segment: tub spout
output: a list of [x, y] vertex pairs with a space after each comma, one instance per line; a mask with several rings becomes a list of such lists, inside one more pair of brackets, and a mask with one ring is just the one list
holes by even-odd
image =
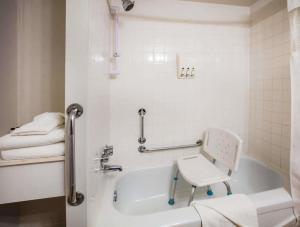
[[106, 172], [113, 172], [117, 171], [121, 172], [123, 170], [122, 167], [123, 166], [117, 165], [104, 165], [103, 167], [103, 171]]

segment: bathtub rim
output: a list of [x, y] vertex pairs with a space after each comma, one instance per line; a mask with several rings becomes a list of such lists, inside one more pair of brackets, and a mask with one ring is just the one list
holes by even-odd
[[[170, 160], [163, 163], [158, 163], [154, 165], [150, 166], [140, 167], [136, 167], [125, 169], [127, 170], [123, 172], [117, 176], [117, 178], [114, 183], [114, 190], [116, 190], [117, 185], [120, 180], [124, 177], [136, 171], [141, 171], [153, 169], [160, 168], [168, 166], [172, 166], [174, 169], [174, 167], [176, 164], [176, 160]], [[283, 182], [283, 188], [285, 188], [290, 194], [289, 176], [287, 176], [280, 172], [279, 170], [272, 167], [268, 165], [264, 162], [260, 160], [258, 160], [254, 157], [250, 156], [247, 154], [242, 154], [241, 159], [247, 159], [252, 161], [274, 172], [279, 175], [280, 178]]]

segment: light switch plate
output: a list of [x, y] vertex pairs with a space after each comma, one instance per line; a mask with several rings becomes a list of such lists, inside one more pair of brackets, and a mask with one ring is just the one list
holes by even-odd
[[177, 78], [180, 79], [191, 79], [195, 78], [196, 72], [196, 62], [194, 57], [182, 54], [180, 56], [178, 53], [176, 57], [177, 61]]

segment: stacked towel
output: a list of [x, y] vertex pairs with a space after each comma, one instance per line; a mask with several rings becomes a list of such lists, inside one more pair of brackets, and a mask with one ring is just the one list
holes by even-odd
[[256, 207], [248, 197], [248, 196], [241, 194], [237, 194], [233, 195], [227, 196], [226, 197], [202, 200], [192, 202], [191, 206], [195, 208], [200, 217], [201, 217], [202, 227], [217, 227], [221, 226], [226, 227], [234, 227], [238, 226], [247, 227], [258, 227], [258, 221]]
[[48, 133], [49, 134], [43, 135], [39, 135], [15, 136], [11, 134], [8, 134], [0, 138], [0, 150], [6, 150], [22, 148], [29, 147], [34, 147], [39, 146], [48, 145], [64, 141], [64, 137], [65, 133], [63, 127], [61, 127], [53, 130]]
[[47, 134], [54, 129], [64, 124], [65, 121], [64, 116], [62, 113], [49, 113], [47, 112], [34, 117], [33, 121], [24, 125], [19, 128], [16, 129], [10, 134], [15, 136], [17, 135], [21, 136], [26, 135], [45, 135]]
[[1, 158], [5, 160], [17, 159], [40, 158], [46, 157], [59, 156], [64, 155], [64, 139], [65, 135], [64, 124], [64, 115], [60, 113], [44, 113], [35, 117], [32, 122], [26, 124], [15, 130], [9, 134], [4, 136], [0, 138], [0, 144]]

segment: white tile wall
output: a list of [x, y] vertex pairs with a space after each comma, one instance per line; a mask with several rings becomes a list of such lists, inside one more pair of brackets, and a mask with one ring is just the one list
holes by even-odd
[[86, 111], [87, 131], [86, 136], [87, 142], [86, 146], [87, 150], [88, 163], [87, 176], [87, 226], [101, 226], [101, 218], [99, 215], [102, 204], [101, 203], [102, 198], [108, 195], [103, 192], [105, 184], [105, 176], [101, 173], [93, 171], [95, 168], [99, 168], [98, 162], [95, 162], [95, 156], [99, 157], [99, 150], [109, 143], [109, 117], [110, 110], [109, 105], [109, 77], [108, 77], [110, 65], [109, 63], [111, 55], [110, 51], [111, 45], [111, 20], [106, 1], [98, 0], [89, 0], [89, 55], [89, 72], [85, 79], [87, 83], [86, 91], [87, 95]]
[[[66, 107], [72, 103], [78, 103], [82, 105], [84, 109], [84, 114], [76, 122], [76, 189], [85, 195], [87, 199], [79, 206], [66, 206], [66, 222], [68, 226], [87, 226], [87, 201], [89, 197], [87, 194], [87, 188], [89, 187], [87, 178], [88, 173], [91, 173], [87, 165], [90, 154], [87, 150], [87, 124], [87, 114], [90, 110], [88, 109], [87, 98], [89, 67], [90, 54], [89, 45], [89, 7], [93, 5], [89, 5], [89, 1], [83, 0], [74, 0], [70, 1], [66, 1], [66, 40], [65, 91], [65, 101]], [[90, 206], [91, 202], [88, 203]]]
[[287, 10], [283, 10], [270, 17], [252, 26], [250, 32], [250, 109], [249, 132], [249, 153], [254, 156], [264, 161], [270, 165], [286, 173], [289, 169], [290, 130], [290, 111], [291, 107], [290, 92], [290, 83], [289, 60], [290, 53], [289, 32], [288, 17]]
[[81, 192], [85, 195], [85, 200], [80, 206], [74, 207], [66, 205], [66, 220], [68, 226], [101, 226], [101, 198], [108, 195], [103, 192], [106, 183], [104, 174], [95, 171], [97, 162], [95, 160], [99, 150], [109, 143], [109, 79], [108, 74], [110, 58], [111, 36], [111, 20], [108, 9], [107, 2], [102, 0], [74, 0], [67, 1], [66, 26], [66, 100], [67, 105], [74, 102], [79, 103], [83, 106], [84, 112], [82, 116], [76, 121], [76, 178], [77, 190]]
[[[208, 25], [181, 23], [173, 23], [134, 19], [121, 17], [120, 44], [120, 66], [121, 74], [116, 78], [111, 80], [110, 121], [111, 128], [110, 139], [115, 148], [114, 162], [123, 164], [125, 168], [150, 165], [167, 160], [174, 160], [180, 155], [196, 152], [197, 149], [186, 151], [167, 151], [154, 154], [139, 154], [137, 150], [139, 133], [139, 117], [137, 113], [139, 108], [144, 107], [147, 111], [145, 119], [145, 135], [147, 139], [146, 146], [151, 147], [191, 143], [200, 138], [204, 129], [212, 126], [229, 128], [239, 134], [244, 139], [246, 150], [248, 137], [249, 73], [249, 28], [240, 26]], [[197, 73], [195, 79], [185, 80], [179, 80], [176, 76], [176, 53], [195, 57]]]

